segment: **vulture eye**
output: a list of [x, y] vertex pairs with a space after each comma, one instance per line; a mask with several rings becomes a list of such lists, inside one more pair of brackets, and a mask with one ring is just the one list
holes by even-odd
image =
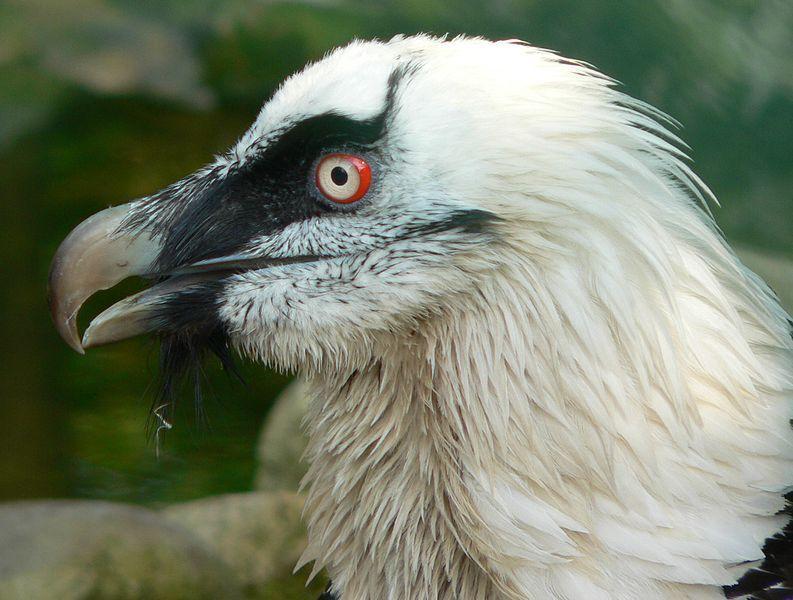
[[371, 168], [365, 160], [357, 156], [339, 153], [325, 155], [317, 165], [315, 179], [318, 189], [326, 198], [335, 203], [342, 204], [354, 203], [364, 197], [370, 186], [371, 180]]

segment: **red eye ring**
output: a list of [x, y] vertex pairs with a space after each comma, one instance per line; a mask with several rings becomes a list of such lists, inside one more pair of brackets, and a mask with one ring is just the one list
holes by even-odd
[[367, 192], [371, 183], [371, 169], [368, 163], [361, 157], [343, 153], [333, 153], [324, 156], [316, 166], [315, 183], [319, 191], [329, 200], [338, 204], [349, 204], [359, 201]]

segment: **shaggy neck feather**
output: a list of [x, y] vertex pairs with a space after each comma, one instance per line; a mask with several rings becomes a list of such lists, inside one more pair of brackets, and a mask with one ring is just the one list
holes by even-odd
[[435, 391], [439, 365], [434, 365], [423, 342], [409, 349], [395, 349], [376, 361], [341, 378], [315, 382], [316, 400], [310, 421], [312, 466], [308, 478], [312, 483], [306, 507], [312, 541], [305, 557], [328, 567], [345, 598], [412, 598], [417, 599], [494, 598], [491, 582], [472, 557], [465, 556], [470, 527], [476, 527], [470, 497], [465, 487], [461, 457], [467, 426], [459, 408]]
[[[309, 418], [309, 491], [306, 509], [311, 542], [304, 558], [327, 567], [344, 599], [561, 598], [716, 598], [736, 578], [726, 565], [761, 558], [762, 540], [782, 526], [780, 491], [791, 468], [790, 445], [784, 443], [792, 382], [779, 369], [791, 359], [782, 312], [764, 289], [718, 246], [707, 260], [697, 258], [704, 250], [680, 245], [677, 260], [663, 264], [664, 278], [656, 277], [639, 253], [604, 254], [609, 270], [592, 263], [592, 251], [566, 261], [515, 260], [481, 281], [443, 315], [433, 317], [410, 335], [388, 340], [366, 365], [336, 376], [311, 377], [315, 398]], [[759, 428], [778, 438], [763, 450], [751, 450], [753, 434]], [[718, 282], [710, 269], [733, 276]], [[724, 455], [742, 456], [739, 462], [724, 462]], [[754, 305], [770, 307], [770, 312], [758, 315]], [[614, 279], [629, 283], [615, 289]]]

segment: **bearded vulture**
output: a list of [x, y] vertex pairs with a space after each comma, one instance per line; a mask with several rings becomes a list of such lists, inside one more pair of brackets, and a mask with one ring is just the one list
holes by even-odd
[[[793, 483], [793, 343], [790, 320], [771, 290], [735, 257], [706, 210], [713, 194], [691, 169], [669, 117], [616, 89], [614, 81], [590, 66], [520, 42], [420, 36], [351, 43], [284, 81], [237, 143], [213, 162], [149, 197], [102, 211], [78, 225], [57, 251], [50, 274], [50, 309], [60, 334], [77, 351], [149, 332], [161, 339], [166, 382], [190, 372], [208, 351], [226, 360], [234, 352], [305, 377], [312, 388], [305, 512], [309, 540], [302, 562], [327, 571], [332, 581], [324, 597], [342, 600], [642, 600], [792, 597], [784, 495]], [[75, 317], [84, 300], [130, 276], [150, 278], [153, 286], [102, 311], [79, 338]]]

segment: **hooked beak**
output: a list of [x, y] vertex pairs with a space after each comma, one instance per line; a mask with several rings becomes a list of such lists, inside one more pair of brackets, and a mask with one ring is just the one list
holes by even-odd
[[86, 300], [98, 291], [109, 289], [128, 277], [147, 274], [159, 251], [159, 244], [144, 232], [134, 235], [119, 232], [120, 228], [129, 211], [129, 205], [122, 205], [103, 210], [84, 221], [73, 230], [59, 246], [50, 268], [48, 296], [51, 315], [57, 330], [66, 343], [80, 354], [84, 353], [84, 347], [112, 341], [98, 338], [81, 340], [78, 332], [76, 320], [78, 312]]
[[[84, 354], [84, 349], [116, 342], [158, 329], [153, 309], [167, 298], [187, 289], [192, 285], [215, 279], [220, 271], [227, 271], [246, 262], [234, 257], [199, 262], [171, 274], [158, 273], [153, 269], [161, 245], [146, 232], [125, 232], [122, 226], [129, 213], [130, 205], [121, 205], [104, 210], [85, 220], [72, 231], [60, 245], [51, 264], [48, 286], [48, 297], [51, 316], [58, 332], [68, 345], [80, 354]], [[80, 309], [86, 300], [99, 291], [109, 289], [132, 275], [150, 278], [167, 277], [164, 281], [114, 304], [92, 320], [81, 339], [78, 331], [76, 319]]]
[[[105, 209], [89, 218], [75, 228], [60, 245], [52, 262], [49, 275], [48, 297], [51, 315], [58, 332], [70, 347], [82, 355], [85, 348], [103, 345], [161, 329], [163, 325], [156, 313], [168, 300], [226, 276], [244, 271], [298, 263], [312, 262], [329, 257], [312, 255], [281, 258], [252, 256], [237, 254], [195, 261], [170, 272], [158, 272], [155, 266], [162, 247], [159, 239], [151, 236], [146, 230], [129, 231], [122, 227], [130, 212], [130, 204]], [[99, 291], [109, 289], [130, 276], [162, 280], [151, 287], [118, 302], [93, 319], [81, 339], [78, 331], [76, 319], [80, 309], [86, 300]]]
[[[218, 259], [196, 263], [173, 274], [159, 274], [153, 268], [160, 249], [159, 243], [145, 232], [125, 232], [122, 226], [129, 213], [130, 205], [121, 205], [104, 210], [85, 220], [72, 231], [61, 244], [53, 259], [49, 274], [48, 297], [51, 316], [58, 332], [68, 345], [82, 355], [87, 348], [108, 344], [149, 332], [157, 328], [157, 323], [153, 316], [153, 308], [165, 299], [198, 283], [217, 278], [217, 272], [230, 269], [243, 262]], [[137, 276], [151, 278], [169, 276], [150, 288], [119, 301], [93, 319], [81, 339], [78, 331], [76, 319], [80, 309], [86, 300], [99, 291], [109, 289], [128, 277]]]

